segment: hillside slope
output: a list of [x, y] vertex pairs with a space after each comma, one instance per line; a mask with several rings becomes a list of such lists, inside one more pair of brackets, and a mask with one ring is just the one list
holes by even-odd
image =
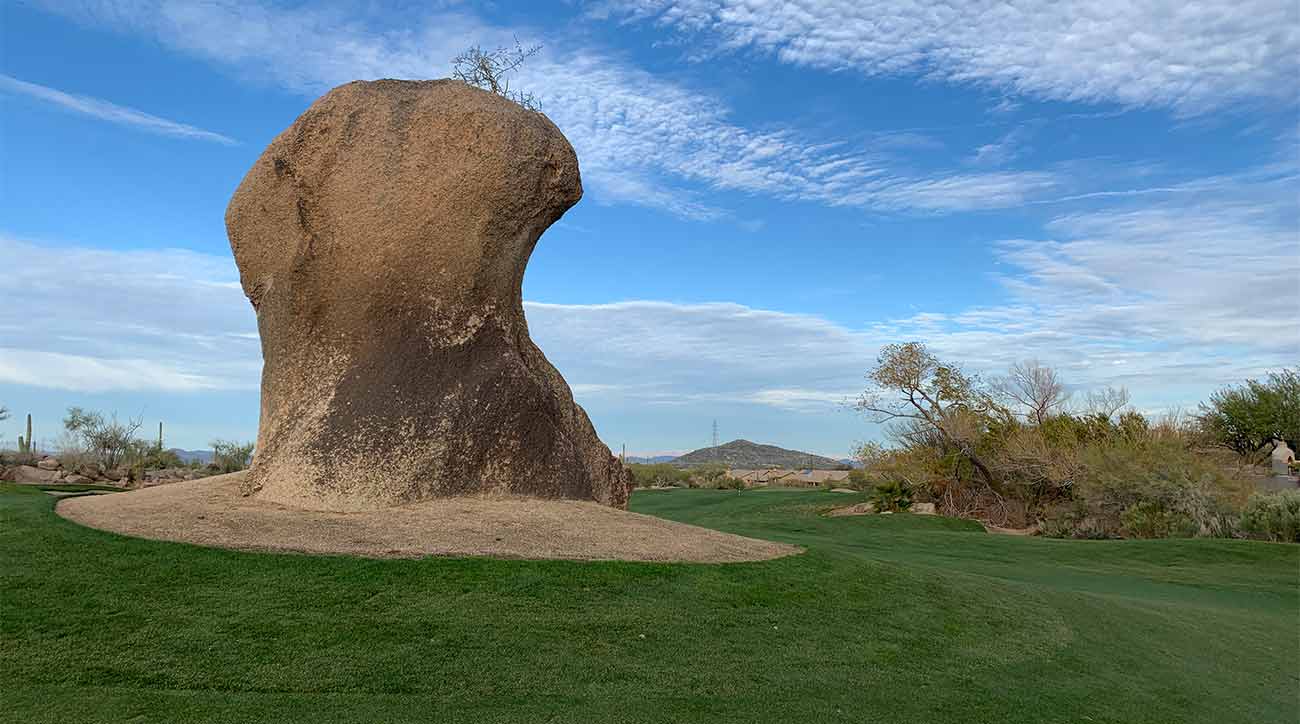
[[673, 465], [685, 467], [717, 463], [724, 464], [731, 468], [750, 469], [776, 467], [780, 468], [833, 470], [847, 468], [842, 462], [805, 452], [787, 449], [772, 445], [759, 444], [743, 439], [729, 442], [719, 446], [699, 449], [681, 456], [671, 461]]

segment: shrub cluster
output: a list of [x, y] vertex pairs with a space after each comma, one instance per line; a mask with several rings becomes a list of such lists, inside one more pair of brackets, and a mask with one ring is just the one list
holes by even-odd
[[[918, 343], [886, 346], [876, 369], [869, 376], [878, 386], [864, 395], [857, 407], [887, 425], [892, 445], [865, 444], [857, 452], [863, 470], [849, 479], [854, 488], [872, 491], [879, 510], [897, 509], [904, 493], [935, 505], [942, 514], [980, 519], [1001, 526], [1036, 526], [1046, 535], [1085, 538], [1211, 536], [1247, 535], [1275, 540], [1294, 540], [1300, 493], [1251, 497], [1252, 486], [1243, 455], [1258, 455], [1259, 440], [1292, 436], [1300, 410], [1296, 373], [1285, 371], [1230, 395], [1217, 395], [1199, 417], [1170, 416], [1157, 422], [1127, 408], [1127, 391], [1110, 389], [1089, 395], [1083, 409], [1070, 409], [1064, 387], [1053, 371], [1033, 362], [1016, 364], [1008, 378], [987, 384], [939, 360]], [[1243, 429], [1253, 435], [1242, 443]]]

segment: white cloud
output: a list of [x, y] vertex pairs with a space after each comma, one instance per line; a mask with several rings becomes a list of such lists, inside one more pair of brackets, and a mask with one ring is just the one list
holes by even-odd
[[1150, 0], [1143, 2], [1100, 0], [1006, 2], [979, 0], [958, 3], [897, 0], [870, 3], [805, 0], [612, 0], [595, 5], [595, 12], [674, 27], [721, 52], [751, 49], [795, 65], [876, 75], [906, 74], [958, 83], [972, 83], [1037, 98], [1169, 107], [1185, 115], [1222, 107], [1235, 101], [1266, 99], [1295, 103], [1295, 79], [1300, 72], [1300, 6], [1291, 0]]
[[982, 166], [1001, 166], [1010, 163], [1028, 151], [1027, 144], [1027, 138], [1028, 132], [1024, 126], [1017, 126], [993, 142], [979, 146], [967, 161], [973, 165]]
[[0, 382], [23, 385], [89, 392], [100, 392], [113, 390], [148, 391], [194, 391], [223, 388], [222, 382], [201, 374], [190, 373], [169, 364], [146, 359], [102, 358], [25, 349], [0, 348]]
[[1126, 384], [1162, 399], [1173, 399], [1171, 388], [1199, 389], [1202, 396], [1213, 387], [1300, 362], [1300, 339], [1295, 335], [1297, 311], [1300, 307], [1300, 241], [1294, 174], [1280, 167], [1184, 184], [1155, 202], [1064, 214], [1047, 225], [1056, 239], [1004, 241], [994, 251], [1008, 267], [1001, 279], [1011, 298], [1006, 305], [973, 307], [956, 314], [919, 316], [877, 330], [883, 334], [926, 337], [939, 352], [986, 369], [1001, 369], [1017, 358], [1034, 357], [1053, 363], [1079, 384]]
[[[926, 140], [915, 134], [881, 136], [875, 148], [824, 142], [791, 129], [754, 130], [735, 123], [719, 99], [651, 75], [610, 54], [551, 43], [522, 70], [516, 84], [536, 92], [544, 110], [576, 145], [586, 186], [597, 201], [631, 203], [658, 208], [688, 219], [708, 220], [726, 217], [727, 211], [700, 199], [703, 189], [731, 191], [837, 206], [940, 213], [1020, 204], [1053, 188], [1057, 179], [1048, 172], [914, 173], [892, 168], [879, 150]], [[50, 8], [83, 21], [153, 35], [172, 48], [236, 70], [249, 77], [311, 96], [352, 79], [444, 77], [449, 74], [449, 59], [471, 42], [491, 46], [510, 43], [517, 31], [489, 26], [462, 12], [434, 12], [399, 28], [383, 27], [365, 14], [347, 15], [337, 10], [306, 7], [287, 9], [217, 2], [199, 4], [90, 2]], [[531, 35], [525, 28], [516, 33], [525, 40]]]
[[0, 351], [0, 382], [85, 391], [161, 389], [171, 391], [258, 388], [260, 357], [255, 318], [239, 287], [233, 260], [182, 250], [121, 251], [40, 245], [0, 236], [0, 258], [6, 259], [6, 282], [0, 289], [0, 326], [6, 343]]
[[70, 94], [53, 88], [24, 81], [0, 73], [0, 91], [25, 95], [72, 111], [108, 122], [131, 127], [155, 134], [221, 143], [227, 145], [237, 145], [237, 141], [227, 136], [190, 125], [173, 121], [99, 99], [83, 95]]
[[[1195, 402], [1217, 387], [1300, 361], [1294, 322], [1300, 303], [1300, 246], [1294, 172], [1280, 166], [1182, 184], [1167, 196], [1124, 199], [1116, 206], [1061, 214], [1048, 225], [1053, 238], [1002, 241], [991, 250], [1004, 265], [1005, 302], [942, 311], [929, 309], [908, 319], [845, 326], [815, 315], [764, 310], [727, 302], [691, 303], [638, 300], [599, 304], [524, 303], [533, 338], [568, 379], [580, 401], [632, 406], [744, 406], [825, 415], [864, 384], [862, 376], [883, 342], [922, 338], [941, 355], [977, 371], [996, 374], [1016, 359], [1033, 357], [1058, 367], [1078, 387], [1126, 383], [1145, 407]], [[0, 325], [7, 347], [0, 351], [0, 382], [78, 389], [256, 389], [260, 357], [254, 320], [229, 258], [178, 250], [114, 251], [39, 245], [0, 237], [0, 257], [14, 261], [0, 296]]]

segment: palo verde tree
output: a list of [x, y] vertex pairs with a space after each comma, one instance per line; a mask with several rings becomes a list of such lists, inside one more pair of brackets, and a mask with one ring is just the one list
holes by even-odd
[[110, 418], [105, 418], [102, 414], [77, 407], [70, 407], [63, 422], [66, 430], [79, 438], [86, 449], [106, 468], [114, 468], [123, 462], [130, 453], [133, 445], [136, 441], [135, 435], [142, 425], [142, 418], [134, 418], [119, 422], [115, 412]]

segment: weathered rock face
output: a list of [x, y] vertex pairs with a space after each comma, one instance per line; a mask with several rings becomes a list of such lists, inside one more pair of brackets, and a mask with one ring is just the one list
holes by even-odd
[[567, 384], [528, 337], [520, 291], [526, 263], [540, 234], [582, 196], [577, 159], [569, 143], [547, 117], [456, 81], [382, 81], [341, 85], [317, 101], [263, 153], [233, 196], [225, 220], [244, 289], [257, 312], [264, 361], [260, 429], [245, 492], [288, 505], [342, 510], [371, 508], [456, 494], [503, 493], [590, 500], [625, 508], [627, 477], [573, 399]]

